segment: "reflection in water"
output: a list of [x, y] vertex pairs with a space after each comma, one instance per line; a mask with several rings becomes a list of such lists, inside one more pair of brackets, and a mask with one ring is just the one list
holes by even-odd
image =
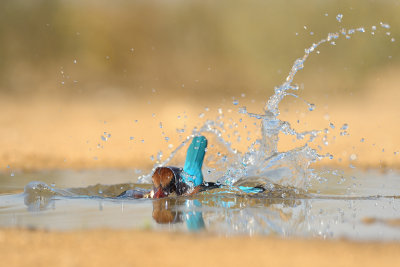
[[281, 235], [291, 234], [298, 231], [298, 226], [303, 224], [309, 209], [304, 200], [297, 199], [271, 198], [267, 197], [238, 195], [233, 193], [209, 192], [200, 194], [195, 197], [189, 199], [182, 197], [157, 199], [153, 201], [153, 211], [152, 216], [155, 222], [162, 224], [168, 224], [185, 223], [188, 231], [198, 231], [207, 227], [211, 231], [215, 230], [233, 234], [236, 233], [273, 233]]
[[176, 209], [176, 202], [180, 200], [176, 198], [160, 198], [162, 199], [157, 199], [153, 200], [153, 209], [152, 216], [156, 223], [163, 224], [178, 223], [182, 222], [182, 216], [181, 212]]
[[205, 224], [203, 218], [202, 212], [197, 210], [203, 206], [197, 199], [193, 200], [192, 199], [176, 198], [163, 198], [159, 199], [153, 200], [153, 211], [152, 216], [155, 222], [162, 224], [168, 224], [181, 223], [185, 222], [188, 230], [191, 231], [197, 231], [201, 230], [205, 228]]
[[[159, 199], [135, 199], [135, 194], [130, 197], [117, 197], [124, 191], [128, 189], [138, 193], [150, 190], [151, 186], [139, 184], [99, 185], [82, 188], [60, 189], [38, 182], [27, 184], [23, 197], [25, 206], [10, 206], [7, 202], [22, 196], [12, 195], [0, 198], [0, 206], [4, 207], [0, 212], [0, 226], [35, 226], [47, 229], [79, 229], [91, 227], [132, 228], [147, 227], [183, 231], [204, 231], [226, 235], [247, 234], [245, 235], [262, 234], [282, 236], [324, 237], [340, 237], [400, 240], [400, 232], [396, 232], [392, 226], [380, 222], [384, 220], [397, 220], [400, 198], [392, 196], [378, 196], [368, 195], [357, 197], [334, 195], [313, 195], [309, 193], [301, 193], [297, 189], [270, 184], [263, 184], [267, 189], [261, 193], [243, 193], [238, 187], [252, 185], [240, 182], [236, 187], [225, 187], [199, 193], [190, 197], [175, 196]], [[376, 223], [369, 223], [368, 218], [376, 218]], [[11, 212], [17, 215], [12, 221], [9, 216]]]
[[[225, 187], [203, 192], [189, 198], [176, 196], [160, 199], [136, 200], [135, 195], [123, 197], [118, 197], [121, 191], [131, 187], [131, 192], [146, 192], [148, 186], [144, 185], [137, 186], [128, 184], [107, 186], [99, 185], [82, 188], [59, 189], [40, 182], [32, 182], [25, 187], [24, 202], [30, 212], [44, 211], [50, 207], [55, 207], [55, 199], [99, 199], [102, 206], [105, 200], [116, 201], [151, 201], [153, 210], [152, 217], [157, 224], [185, 224], [188, 231], [198, 231], [206, 228], [212, 231], [220, 231], [232, 233], [273, 233], [284, 235], [303, 222], [308, 208], [298, 196], [305, 198], [292, 188], [269, 185], [270, 189], [262, 193], [248, 194], [235, 187]], [[240, 186], [246, 185], [240, 182]]]

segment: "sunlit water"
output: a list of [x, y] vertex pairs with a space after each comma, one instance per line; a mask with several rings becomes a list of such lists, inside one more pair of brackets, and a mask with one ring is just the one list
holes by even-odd
[[[297, 72], [302, 69], [307, 58], [323, 43], [334, 45], [336, 40], [342, 36], [349, 39], [352, 34], [365, 32], [364, 27], [332, 33], [307, 49], [304, 56], [295, 61], [285, 82], [277, 87], [260, 114], [247, 112], [246, 107], [240, 107], [238, 112], [246, 115], [248, 120], [257, 120], [259, 127], [255, 141], [250, 142], [246, 151], [238, 151], [231, 142], [225, 140], [226, 125], [221, 111], [219, 118], [207, 120], [203, 126], [194, 129], [191, 135], [163, 162], [155, 166], [172, 164], [183, 165], [177, 159], [177, 155], [185, 151], [193, 135], [203, 134], [210, 140], [203, 170], [207, 181], [217, 181], [225, 185], [225, 187], [204, 192], [192, 197], [178, 197], [174, 196], [159, 200], [122, 198], [117, 196], [129, 189], [144, 191], [151, 189], [150, 171], [142, 176], [139, 171], [87, 171], [83, 172], [65, 171], [8, 174], [1, 177], [0, 192], [0, 226], [13, 226], [50, 229], [76, 229], [100, 227], [123, 228], [146, 228], [188, 231], [206, 231], [224, 235], [247, 234], [269, 234], [281, 236], [293, 236], [333, 238], [344, 237], [359, 239], [400, 240], [400, 220], [397, 216], [400, 203], [400, 174], [393, 172], [380, 173], [375, 171], [345, 173], [335, 170], [316, 170], [311, 167], [314, 162], [332, 157], [328, 154], [320, 155], [313, 147], [313, 141], [323, 132], [316, 129], [298, 133], [287, 121], [280, 121], [279, 103], [287, 96], [298, 97], [295, 93], [300, 87], [292, 82]], [[278, 151], [279, 135], [283, 133], [304, 141], [302, 145], [288, 151]], [[239, 185], [246, 186], [263, 186], [267, 190], [262, 193], [246, 194], [237, 189]], [[307, 102], [311, 112], [315, 105]], [[242, 139], [238, 135], [237, 143]]]

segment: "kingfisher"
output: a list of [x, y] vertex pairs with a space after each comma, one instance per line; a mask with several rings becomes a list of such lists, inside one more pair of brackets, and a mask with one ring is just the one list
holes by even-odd
[[[144, 192], [140, 190], [127, 190], [117, 197], [144, 198], [153, 198], [157, 199], [166, 197], [174, 193], [179, 196], [188, 196], [207, 190], [224, 187], [221, 183], [204, 182], [204, 177], [202, 171], [202, 167], [207, 146], [207, 140], [203, 135], [193, 137], [192, 141], [187, 151], [185, 163], [183, 168], [173, 166], [157, 167], [152, 174], [153, 189], [149, 192]], [[265, 190], [262, 186], [250, 187], [240, 186], [237, 188], [246, 193], [259, 193]]]
[[219, 188], [220, 184], [209, 182], [205, 183], [203, 174], [202, 173], [202, 167], [207, 146], [207, 139], [203, 136], [194, 136], [187, 151], [185, 163], [183, 168], [171, 166], [161, 167], [156, 168], [152, 176], [153, 188], [152, 192], [150, 194], [152, 198], [161, 198], [169, 196], [172, 193], [176, 193], [176, 195], [190, 195], [210, 189]]

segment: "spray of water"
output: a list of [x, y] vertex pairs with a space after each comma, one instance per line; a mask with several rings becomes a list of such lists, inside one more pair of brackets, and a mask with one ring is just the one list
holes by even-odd
[[[259, 126], [260, 131], [259, 136], [248, 148], [244, 153], [232, 148], [230, 143], [223, 138], [224, 124], [221, 120], [221, 116], [214, 120], [207, 120], [202, 127], [194, 129], [192, 134], [175, 149], [167, 159], [156, 166], [167, 165], [174, 157], [191, 139], [195, 135], [210, 133], [215, 137], [217, 142], [227, 151], [226, 156], [212, 163], [220, 168], [207, 168], [207, 161], [204, 168], [208, 170], [207, 180], [216, 180], [227, 185], [231, 185], [244, 177], [262, 177], [267, 181], [286, 186], [292, 186], [306, 190], [313, 179], [319, 179], [318, 175], [310, 168], [310, 164], [330, 155], [319, 155], [316, 150], [309, 146], [321, 131], [313, 130], [298, 133], [287, 121], [283, 121], [278, 118], [280, 114], [279, 105], [287, 95], [298, 97], [295, 93], [300, 87], [293, 82], [298, 71], [304, 68], [304, 63], [312, 53], [316, 51], [316, 48], [325, 43], [335, 44], [335, 40], [343, 36], [347, 39], [356, 32], [366, 32], [363, 27], [347, 30], [343, 28], [337, 32], [329, 33], [325, 38], [305, 49], [305, 54], [300, 58], [296, 59], [284, 83], [276, 87], [273, 95], [266, 102], [263, 112], [259, 114], [248, 112], [245, 106], [239, 109], [239, 113], [247, 115], [260, 121]], [[299, 140], [306, 140], [305, 145], [283, 152], [278, 151], [279, 133], [295, 136]], [[150, 182], [150, 175], [145, 175], [139, 178], [139, 182], [145, 183]], [[310, 110], [314, 110], [314, 105], [306, 102]]]

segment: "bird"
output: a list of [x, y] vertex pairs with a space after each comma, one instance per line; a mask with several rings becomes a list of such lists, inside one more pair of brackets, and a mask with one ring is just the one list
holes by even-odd
[[[155, 169], [152, 175], [152, 179], [153, 189], [149, 192], [145, 193], [140, 190], [128, 190], [120, 194], [118, 197], [139, 198], [151, 198], [158, 199], [167, 197], [172, 194], [176, 194], [178, 196], [190, 196], [198, 193], [204, 191], [223, 187], [222, 183], [204, 182], [204, 177], [202, 172], [202, 168], [208, 141], [203, 135], [193, 136], [192, 141], [187, 150], [184, 168], [173, 166], [162, 166]], [[237, 186], [241, 191], [247, 193], [259, 193], [266, 190], [261, 186], [250, 187], [242, 186]]]
[[161, 198], [169, 196], [172, 192], [179, 196], [184, 195], [192, 195], [199, 192], [220, 187], [220, 184], [210, 182], [204, 183], [204, 177], [202, 173], [202, 167], [207, 146], [207, 140], [203, 135], [193, 137], [192, 141], [187, 151], [185, 163], [183, 168], [173, 166], [157, 167], [152, 175], [153, 189], [151, 194], [153, 198]]

